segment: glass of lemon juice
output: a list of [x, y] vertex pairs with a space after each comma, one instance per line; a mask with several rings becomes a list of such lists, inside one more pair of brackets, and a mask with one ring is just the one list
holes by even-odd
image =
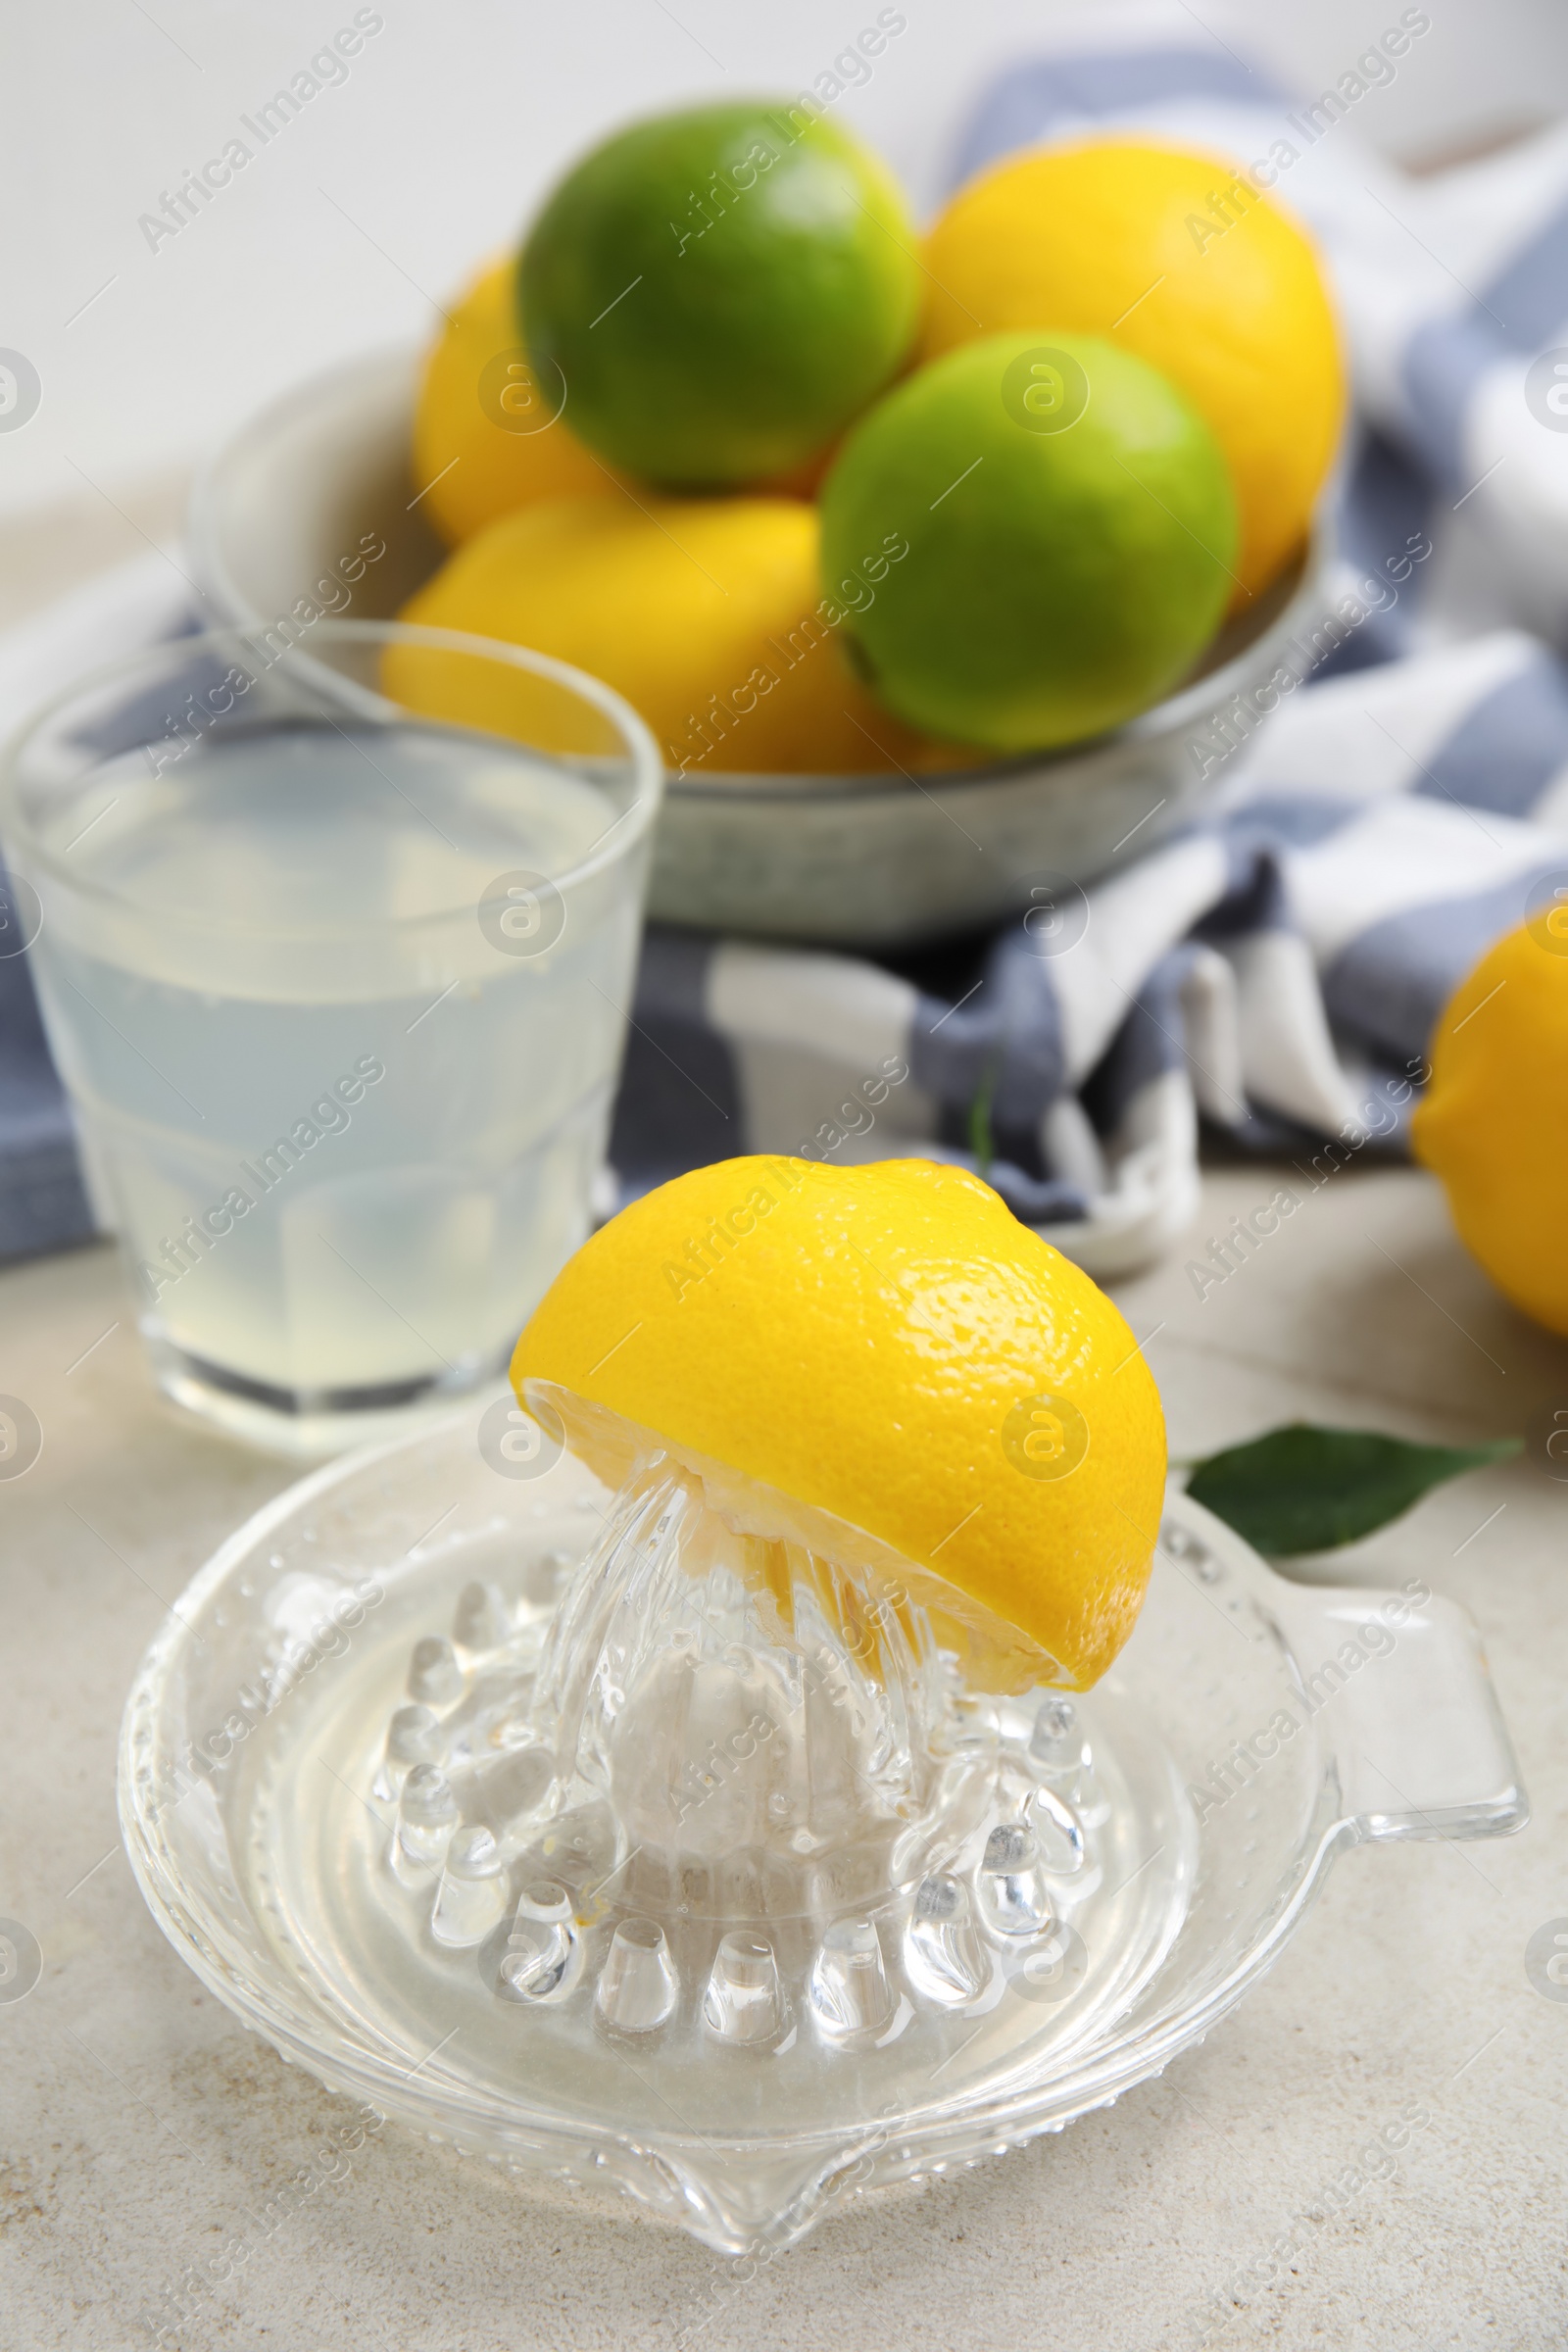
[[497, 1375], [531, 1305], [588, 1229], [625, 1029], [661, 764], [648, 729], [610, 689], [542, 656], [447, 632], [324, 618], [309, 628], [220, 632], [151, 648], [54, 700], [13, 742], [0, 774], [0, 829], [52, 1049], [72, 1099], [99, 1214], [120, 1235], [158, 1380], [172, 1397], [238, 1435], [298, 1454], [329, 1452]]

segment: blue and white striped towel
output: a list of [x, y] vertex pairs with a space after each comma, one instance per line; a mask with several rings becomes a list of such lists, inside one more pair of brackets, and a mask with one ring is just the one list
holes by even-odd
[[[894, 962], [651, 930], [611, 1152], [622, 1196], [703, 1160], [757, 1149], [848, 1160], [912, 1151], [981, 1161], [1017, 1212], [1099, 1275], [1131, 1271], [1176, 1242], [1196, 1209], [1200, 1118], [1248, 1147], [1396, 1150], [1436, 1014], [1473, 960], [1568, 873], [1568, 670], [1551, 648], [1568, 645], [1568, 126], [1420, 180], [1393, 171], [1369, 146], [1381, 94], [1433, 32], [1425, 10], [1389, 6], [1389, 23], [1322, 92], [1288, 92], [1178, 9], [1101, 10], [988, 93], [959, 153], [956, 179], [1013, 148], [1117, 131], [1167, 137], [1226, 154], [1308, 220], [1328, 254], [1353, 356], [1358, 422], [1341, 487], [1336, 645], [1264, 728], [1215, 728], [1215, 814], [1086, 894], [990, 936]], [[91, 1218], [21, 962], [0, 958], [0, 1253], [56, 1247], [90, 1230]], [[190, 624], [142, 566], [0, 650], [0, 707], [37, 698], [52, 667], [82, 668], [130, 642]]]

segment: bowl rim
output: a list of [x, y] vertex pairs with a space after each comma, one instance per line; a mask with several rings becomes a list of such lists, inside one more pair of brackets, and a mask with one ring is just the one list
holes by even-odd
[[395, 383], [410, 394], [416, 389], [425, 347], [401, 339], [346, 355], [294, 379], [249, 411], [216, 447], [208, 450], [195, 469], [185, 503], [185, 534], [199, 592], [218, 607], [222, 616], [216, 626], [245, 628], [269, 618], [252, 609], [235, 581], [223, 554], [222, 527], [224, 476], [259, 441], [283, 429], [314, 407], [323, 392], [335, 387], [344, 392], [372, 379], [386, 390]]
[[[1336, 552], [1328, 503], [1332, 480], [1297, 553], [1259, 594], [1259, 603], [1279, 597], [1277, 611], [1216, 668], [1197, 673], [1119, 727], [1057, 746], [917, 776], [895, 762], [887, 770], [844, 775], [818, 771], [710, 771], [699, 778], [665, 767], [664, 800], [724, 805], [831, 801], [835, 807], [904, 800], [906, 794], [1039, 782], [1043, 771], [1065, 770], [1089, 759], [1180, 732], [1207, 708], [1231, 701], [1256, 662], [1260, 646], [1285, 641], [1323, 601], [1323, 587]], [[413, 388], [422, 371], [426, 346], [401, 342], [337, 360], [284, 388], [250, 414], [197, 470], [187, 505], [187, 535], [197, 576], [238, 628], [257, 624], [264, 617], [251, 610], [220, 552], [223, 473], [254, 442], [306, 415], [324, 393], [371, 376]], [[1246, 615], [1222, 619], [1216, 638]]]

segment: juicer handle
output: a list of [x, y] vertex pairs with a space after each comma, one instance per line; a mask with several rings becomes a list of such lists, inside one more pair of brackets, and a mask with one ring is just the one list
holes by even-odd
[[1292, 1653], [1323, 1741], [1337, 1763], [1346, 1820], [1358, 1841], [1476, 1838], [1508, 1834], [1528, 1821], [1528, 1804], [1475, 1622], [1460, 1605], [1416, 1587], [1418, 1596], [1360, 1589], [1295, 1586], [1276, 1576], [1271, 1604]]

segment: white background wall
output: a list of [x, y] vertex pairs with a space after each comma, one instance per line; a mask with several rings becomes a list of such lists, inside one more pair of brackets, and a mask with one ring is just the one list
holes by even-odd
[[[0, 435], [0, 513], [87, 495], [86, 482], [112, 495], [192, 461], [280, 386], [349, 351], [428, 333], [436, 309], [481, 256], [513, 239], [545, 186], [582, 145], [627, 115], [707, 95], [801, 89], [876, 15], [877, 0], [379, 0], [384, 26], [354, 62], [175, 238], [150, 251], [137, 221], [355, 16], [347, 0], [0, 0], [6, 33], [0, 345], [24, 351], [42, 377], [42, 406], [24, 428]], [[1568, 110], [1568, 11], [1561, 0], [1427, 0], [1434, 29], [1357, 120], [1365, 134], [1399, 157]], [[997, 66], [1068, 12], [1059, 0], [902, 0], [909, 24], [839, 111], [893, 160], [923, 211], [939, 199], [956, 132], [977, 90]], [[1318, 89], [1400, 12], [1396, 0], [1200, 0], [1200, 23]]]

